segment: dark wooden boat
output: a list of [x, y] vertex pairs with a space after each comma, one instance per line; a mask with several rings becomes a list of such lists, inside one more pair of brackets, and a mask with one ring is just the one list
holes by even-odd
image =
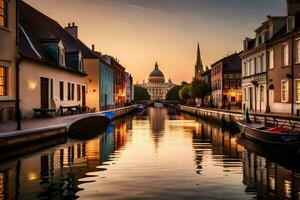
[[259, 142], [269, 145], [275, 146], [279, 146], [285, 148], [291, 148], [300, 149], [300, 132], [285, 128], [281, 127], [274, 128], [266, 127], [266, 126], [262, 124], [252, 123], [245, 123], [241, 121], [236, 121], [235, 119], [235, 122], [239, 129], [247, 139], [253, 140]]

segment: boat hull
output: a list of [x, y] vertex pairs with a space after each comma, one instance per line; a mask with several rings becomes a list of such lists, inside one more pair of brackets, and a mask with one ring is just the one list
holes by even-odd
[[237, 125], [239, 129], [247, 139], [256, 141], [262, 143], [267, 144], [265, 145], [277, 146], [281, 148], [296, 149], [300, 149], [300, 135], [298, 134], [297, 134], [275, 133], [263, 130], [252, 128], [240, 122], [236, 122]]

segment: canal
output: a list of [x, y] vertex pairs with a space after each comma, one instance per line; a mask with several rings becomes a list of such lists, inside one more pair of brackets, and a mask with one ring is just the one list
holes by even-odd
[[67, 142], [35, 153], [0, 163], [0, 199], [144, 199], [266, 199], [299, 199], [300, 189], [300, 174], [297, 167], [298, 158], [291, 155], [279, 155], [275, 157], [266, 150], [246, 141], [236, 142], [236, 134], [228, 130], [217, 123], [198, 119], [191, 116], [162, 108], [152, 108], [141, 114], [120, 119], [108, 127], [105, 132], [85, 140], [68, 138]]

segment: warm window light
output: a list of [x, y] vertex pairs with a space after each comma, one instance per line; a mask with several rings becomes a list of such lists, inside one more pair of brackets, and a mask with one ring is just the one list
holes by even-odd
[[35, 90], [37, 86], [37, 82], [35, 81], [28, 81], [28, 86], [30, 90]]
[[28, 173], [27, 178], [30, 182], [31, 181], [38, 179], [38, 175], [36, 173], [32, 172], [30, 172], [31, 173]]

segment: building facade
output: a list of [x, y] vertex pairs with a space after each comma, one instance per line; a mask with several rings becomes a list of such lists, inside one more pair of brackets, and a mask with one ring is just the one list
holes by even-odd
[[167, 83], [165, 80], [165, 79], [164, 75], [160, 69], [159, 71], [159, 67], [157, 63], [156, 62], [154, 70], [151, 72], [148, 78], [148, 83], [147, 83], [144, 81], [142, 85], [142, 87], [146, 88], [151, 97], [151, 100], [157, 100], [162, 99], [162, 100], [166, 99], [166, 95], [171, 88], [175, 86], [173, 84], [170, 78]]
[[17, 33], [16, 16], [17, 12], [16, 7], [16, 0], [0, 0], [0, 122], [11, 121], [15, 119], [15, 113], [16, 87], [16, 71], [17, 49]]
[[133, 99], [133, 93], [134, 95], [133, 90], [134, 86], [133, 85], [133, 79], [131, 75], [131, 73], [130, 75], [127, 71], [125, 74], [126, 84], [126, 104], [128, 105], [132, 103]]
[[267, 107], [267, 82], [266, 78], [267, 76], [266, 72], [267, 58], [267, 50], [266, 46], [268, 40], [272, 39], [275, 34], [284, 26], [286, 18], [284, 17], [274, 17], [268, 16], [268, 20], [263, 23], [259, 28], [255, 30], [256, 36], [254, 39], [246, 38], [244, 41], [244, 50], [241, 55], [242, 61], [242, 78], [243, 100], [243, 110], [247, 109], [257, 112], [265, 112], [270, 109]]
[[111, 62], [114, 69], [114, 74], [115, 100], [115, 108], [117, 108], [124, 107], [126, 102], [126, 88], [125, 71], [125, 67], [122, 66], [116, 59], [112, 58], [111, 57]]
[[268, 104], [271, 112], [295, 114], [300, 114], [300, 51], [300, 2], [296, 1], [287, 1], [287, 15], [284, 26], [281, 29], [267, 44], [268, 60], [267, 70], [268, 92]]
[[56, 22], [33, 8], [21, 0], [20, 5], [20, 52], [22, 59], [20, 66], [20, 90], [21, 108], [22, 116], [26, 118], [32, 117], [34, 108], [53, 109], [58, 110], [60, 106], [87, 106], [87, 85], [85, 81], [87, 74], [84, 68], [84, 59], [99, 59], [96, 55], [73, 35], [62, 27]]
[[107, 56], [101, 56], [100, 71], [100, 76], [101, 84], [100, 82], [101, 90], [101, 110], [113, 109], [114, 108], [115, 100], [115, 87], [114, 70], [112, 66], [111, 65], [111, 57]]
[[228, 106], [239, 108], [241, 107], [242, 101], [241, 75], [241, 59], [239, 54], [235, 53], [220, 60], [215, 63], [211, 66], [211, 75], [212, 97], [212, 103], [214, 107], [221, 108]]

